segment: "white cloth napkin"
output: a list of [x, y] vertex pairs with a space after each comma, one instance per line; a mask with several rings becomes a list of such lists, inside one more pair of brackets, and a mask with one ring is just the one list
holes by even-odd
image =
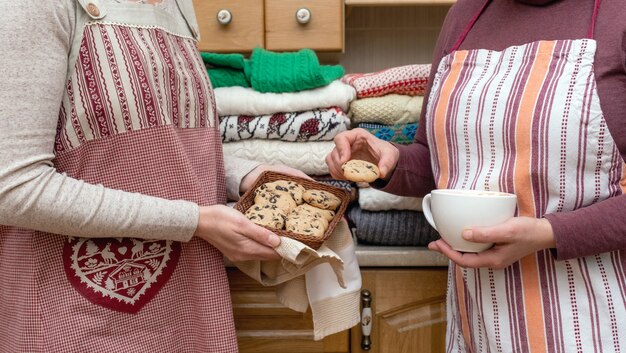
[[276, 251], [283, 257], [279, 261], [250, 261], [234, 263], [241, 271], [265, 286], [275, 286], [277, 298], [283, 305], [299, 312], [304, 312], [311, 306], [314, 330], [314, 339], [319, 340], [329, 335], [351, 328], [360, 322], [360, 302], [361, 276], [359, 266], [357, 262], [354, 243], [346, 220], [341, 220], [329, 238], [317, 251], [295, 240], [283, 237]]
[[341, 108], [344, 112], [348, 111], [350, 102], [356, 98], [356, 90], [351, 86], [336, 80], [325, 86], [320, 88], [291, 93], [261, 93], [250, 88], [238, 87], [223, 87], [214, 89], [218, 116], [243, 115], [250, 115], [254, 116], [290, 112], [297, 112], [337, 106]]

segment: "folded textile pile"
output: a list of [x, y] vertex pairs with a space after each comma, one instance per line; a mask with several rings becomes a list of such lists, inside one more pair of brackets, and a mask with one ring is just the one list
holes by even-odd
[[358, 201], [359, 205], [362, 210], [371, 211], [407, 210], [408, 211], [422, 211], [422, 198], [400, 196], [391, 194], [374, 188], [369, 187], [359, 189]]
[[391, 210], [380, 212], [366, 211], [355, 205], [349, 209], [347, 213], [350, 220], [354, 225], [356, 237], [360, 243], [374, 245], [397, 246], [425, 246], [430, 242], [439, 238], [438, 233], [430, 226], [422, 212], [410, 211]]
[[308, 111], [288, 113], [277, 113], [270, 115], [254, 116], [244, 115], [220, 117], [220, 128], [223, 142], [229, 142], [250, 139], [275, 139], [285, 141], [323, 141], [332, 140], [338, 133], [347, 130], [346, 117], [341, 109], [334, 107], [326, 109], [317, 109]]
[[346, 113], [352, 100], [356, 99], [356, 90], [338, 79], [345, 73], [342, 66], [320, 65], [316, 55], [312, 50], [304, 49], [296, 52], [276, 53], [257, 48], [247, 60], [240, 54], [225, 54], [201, 53], [214, 87], [215, 97], [220, 122], [219, 126], [223, 142], [224, 153], [271, 164], [282, 164], [301, 170], [310, 175], [322, 175], [329, 173], [324, 159], [334, 146], [332, 140], [339, 133], [348, 129], [350, 122]]
[[397, 94], [413, 96], [424, 95], [427, 86], [431, 68], [431, 64], [420, 64], [416, 65], [409, 65], [391, 68], [371, 73], [355, 73], [347, 74], [342, 77], [342, 81], [356, 88], [358, 98], [375, 97], [383, 96], [389, 94]]
[[418, 125], [416, 123], [387, 125], [371, 123], [361, 123], [356, 126], [367, 130], [378, 138], [383, 140], [400, 144], [409, 144], [413, 142]]
[[316, 53], [309, 49], [303, 49], [296, 52], [278, 53], [255, 47], [249, 59], [245, 59], [242, 54], [230, 54], [200, 53], [207, 68], [211, 82], [214, 88], [233, 86], [251, 87], [255, 90], [262, 93], [271, 92], [277, 93], [301, 91], [326, 86], [331, 82], [342, 77], [344, 70], [341, 66], [320, 65]]
[[[353, 126], [365, 129], [380, 139], [399, 144], [409, 144], [413, 142], [418, 126], [423, 104], [423, 95], [427, 88], [431, 64], [402, 66], [365, 74], [347, 74], [342, 77], [341, 81], [354, 87], [357, 93], [357, 99], [350, 104], [350, 119]], [[421, 198], [401, 197], [362, 185], [358, 190], [358, 206], [353, 207], [348, 215], [356, 227], [356, 236], [359, 241], [370, 244], [383, 245], [411, 245], [422, 246], [436, 238], [436, 232], [427, 224], [421, 211]]]

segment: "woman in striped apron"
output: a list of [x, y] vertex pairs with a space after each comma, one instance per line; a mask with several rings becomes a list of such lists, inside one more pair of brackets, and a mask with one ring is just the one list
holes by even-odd
[[[237, 261], [280, 258], [271, 247], [279, 245], [279, 238], [225, 205], [227, 196], [234, 198], [251, 186], [264, 167], [255, 162], [223, 157], [215, 103], [210, 82], [196, 46], [198, 30], [191, 0], [65, 0], [45, 1], [28, 0], [0, 4], [0, 46], [2, 50], [0, 115], [0, 352], [234, 352], [238, 351], [223, 255]], [[305, 174], [283, 166], [277, 169], [306, 178]]]
[[378, 163], [383, 179], [376, 185], [392, 193], [421, 197], [432, 188], [477, 189], [515, 193], [518, 198], [518, 216], [499, 226], [466, 230], [463, 237], [478, 242], [495, 242], [495, 247], [478, 254], [455, 252], [441, 239], [428, 246], [450, 258], [447, 304], [447, 352], [625, 352], [626, 344], [626, 223], [622, 220], [626, 202], [621, 185], [626, 144], [626, 132], [620, 119], [626, 114], [626, 70], [624, 66], [626, 47], [626, 8], [622, 1], [602, 0], [533, 1], [526, 0], [460, 1], [450, 10], [439, 39], [426, 107], [415, 143], [406, 148], [377, 140], [363, 131], [353, 130], [336, 137], [336, 149], [326, 158], [333, 175], [341, 176], [339, 165], [352, 157], [365, 158]]

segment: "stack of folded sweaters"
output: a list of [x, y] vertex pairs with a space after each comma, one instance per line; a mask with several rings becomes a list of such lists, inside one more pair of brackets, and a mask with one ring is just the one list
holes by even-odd
[[[341, 80], [355, 88], [358, 98], [350, 104], [350, 118], [353, 126], [365, 129], [381, 139], [399, 144], [409, 144], [413, 142], [421, 113], [424, 92], [427, 86], [431, 66], [427, 64], [396, 67], [372, 73], [345, 75]], [[361, 243], [380, 245], [393, 245], [422, 246], [437, 238], [437, 234], [426, 221], [421, 210], [421, 198], [396, 196], [361, 184], [358, 191], [358, 204], [350, 208], [348, 215], [355, 228], [357, 237]]]
[[334, 148], [333, 137], [349, 128], [350, 123], [346, 113], [350, 104], [357, 96], [354, 87], [339, 81], [345, 72], [341, 66], [320, 65], [316, 54], [312, 50], [304, 49], [296, 52], [274, 53], [257, 47], [247, 60], [240, 54], [225, 54], [201, 53], [214, 89], [223, 143], [224, 154], [271, 164], [282, 164], [298, 169], [327, 183], [332, 183], [352, 191], [351, 185], [327, 178], [328, 168], [325, 162], [326, 155]]

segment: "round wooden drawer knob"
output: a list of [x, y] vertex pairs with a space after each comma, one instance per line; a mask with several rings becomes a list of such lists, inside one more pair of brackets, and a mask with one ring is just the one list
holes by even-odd
[[310, 10], [306, 8], [301, 8], [296, 11], [296, 20], [301, 24], [306, 24], [310, 22], [312, 15]]
[[229, 10], [225, 9], [222, 9], [218, 11], [217, 16], [217, 20], [221, 25], [225, 25], [229, 24], [232, 20], [232, 14]]

